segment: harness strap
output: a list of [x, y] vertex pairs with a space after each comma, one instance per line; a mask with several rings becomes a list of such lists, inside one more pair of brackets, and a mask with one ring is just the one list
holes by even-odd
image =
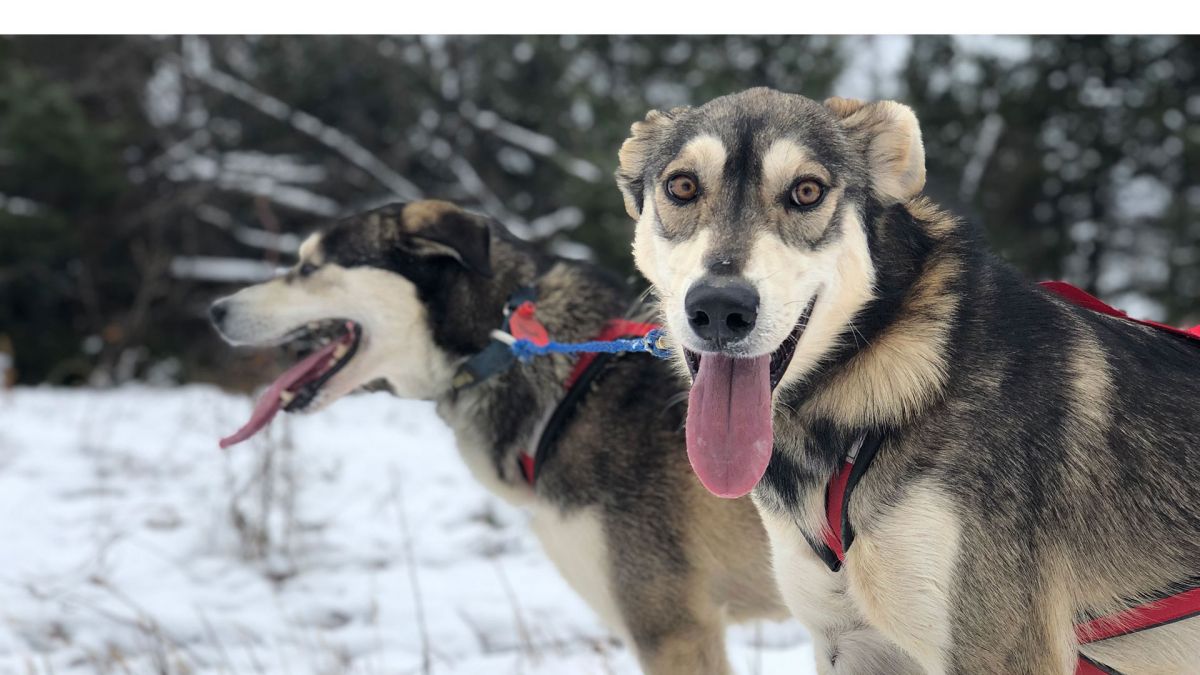
[[[1076, 638], [1081, 645], [1089, 644], [1158, 627], [1200, 615], [1200, 586], [1195, 588], [1147, 602], [1111, 615], [1090, 620], [1075, 627]], [[1077, 305], [1099, 313], [1155, 328], [1185, 338], [1200, 341], [1200, 326], [1184, 329], [1153, 321], [1137, 319], [1070, 284], [1059, 281], [1047, 281], [1039, 284], [1044, 288]], [[1122, 675], [1117, 671], [1080, 653], [1077, 664], [1076, 675]]]
[[884, 434], [872, 431], [860, 434], [850, 448], [833, 474], [826, 488], [825, 502], [826, 510], [826, 522], [822, 532], [825, 551], [817, 550], [818, 554], [832, 571], [838, 571], [844, 562], [846, 553], [854, 539], [854, 531], [849, 518], [849, 499], [853, 490], [869, 468], [884, 440]]
[[[520, 466], [527, 483], [533, 485], [545, 464], [558, 449], [557, 441], [579, 405], [590, 391], [591, 385], [599, 376], [609, 362], [619, 354], [613, 353], [582, 353], [563, 384], [566, 393], [553, 410], [537, 441], [533, 454], [522, 452], [519, 457]], [[625, 319], [610, 319], [593, 340], [604, 341], [630, 337], [641, 337], [660, 327], [656, 324], [630, 321]]]
[[[1101, 617], [1076, 625], [1075, 632], [1078, 643], [1084, 645], [1131, 634], [1200, 616], [1200, 579], [1195, 587], [1177, 593], [1164, 596], [1107, 616]], [[1075, 675], [1122, 675], [1118, 671], [1080, 653]]]
[[1092, 295], [1068, 283], [1060, 281], [1042, 281], [1039, 285], [1072, 303], [1096, 312], [1155, 328], [1174, 334], [1200, 341], [1200, 325], [1185, 329], [1153, 321], [1138, 319], [1130, 316], [1125, 312], [1109, 305]]
[[[621, 338], [643, 337], [652, 331], [661, 327], [656, 324], [632, 321], [625, 319], [610, 319], [592, 340], [597, 342], [609, 341]], [[580, 355], [571, 373], [563, 383], [564, 389], [570, 390], [580, 378], [592, 362], [602, 355], [598, 353], [588, 352]]]
[[1188, 590], [1147, 602], [1114, 614], [1094, 619], [1076, 626], [1075, 633], [1080, 644], [1088, 644], [1131, 634], [1200, 616], [1200, 586]]

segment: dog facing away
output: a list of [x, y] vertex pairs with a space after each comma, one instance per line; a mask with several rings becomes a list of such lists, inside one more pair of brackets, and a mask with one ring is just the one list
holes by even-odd
[[[636, 225], [635, 263], [654, 285], [683, 366], [694, 374], [687, 423], [688, 453], [697, 475], [712, 492], [729, 498], [752, 491], [771, 538], [776, 572], [787, 605], [814, 633], [821, 673], [1072, 673], [1084, 656], [1099, 673], [1200, 673], [1200, 617], [1080, 646], [1074, 626], [1195, 585], [1200, 577], [1200, 345], [1189, 338], [1081, 308], [1027, 282], [987, 251], [980, 234], [923, 198], [924, 152], [916, 116], [903, 104], [832, 99], [823, 103], [767, 89], [752, 89], [695, 107], [648, 113], [621, 149], [617, 180]], [[826, 499], [842, 467], [852, 467], [844, 502]]]
[[612, 358], [596, 376], [531, 483], [521, 469], [523, 454], [533, 451], [573, 367], [573, 359], [559, 354], [517, 364], [469, 387], [455, 386], [461, 365], [490, 346], [492, 332], [502, 326], [505, 304], [520, 288], [536, 289], [536, 317], [557, 341], [591, 340], [608, 320], [621, 315], [629, 301], [622, 287], [592, 265], [548, 256], [509, 235], [500, 224], [446, 202], [428, 200], [387, 206], [331, 224], [302, 244], [299, 263], [285, 275], [214, 302], [210, 314], [219, 333], [234, 345], [265, 346], [307, 340], [317, 342], [311, 354], [270, 386], [246, 427], [230, 441], [242, 440], [263, 427], [277, 411], [312, 412], [361, 387], [384, 388], [401, 397], [436, 401], [438, 413], [454, 431], [459, 451], [475, 477], [494, 494], [529, 509], [534, 532], [562, 575], [637, 655], [646, 672], [654, 674], [726, 673], [725, 622], [787, 616], [771, 576], [767, 535], [750, 500], [727, 501], [710, 496], [692, 475], [685, 459], [681, 405], [672, 405], [685, 386], [666, 363], [643, 355]]

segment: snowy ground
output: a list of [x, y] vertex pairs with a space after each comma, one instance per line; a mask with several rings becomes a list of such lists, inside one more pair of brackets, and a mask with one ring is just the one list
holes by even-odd
[[[635, 673], [635, 659], [616, 643], [543, 557], [520, 512], [491, 497], [468, 476], [431, 406], [379, 395], [352, 397], [313, 417], [279, 419], [268, 433], [225, 454], [217, 449], [216, 437], [237, 427], [249, 412], [250, 400], [201, 386], [176, 389], [129, 388], [108, 392], [22, 388], [0, 397], [0, 671], [10, 673]], [[738, 672], [801, 675], [812, 671], [811, 649], [802, 630], [792, 623], [736, 627], [729, 635], [731, 657]]]

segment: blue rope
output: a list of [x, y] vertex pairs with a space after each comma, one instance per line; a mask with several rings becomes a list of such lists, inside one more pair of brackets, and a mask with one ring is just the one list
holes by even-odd
[[551, 341], [542, 347], [528, 340], [518, 340], [510, 345], [513, 354], [523, 361], [527, 361], [537, 356], [559, 353], [564, 354], [591, 353], [648, 353], [660, 359], [670, 358], [671, 350], [661, 347], [658, 343], [662, 335], [662, 329], [654, 329], [641, 338], [621, 338], [608, 341], [593, 341], [578, 343], [563, 343]]

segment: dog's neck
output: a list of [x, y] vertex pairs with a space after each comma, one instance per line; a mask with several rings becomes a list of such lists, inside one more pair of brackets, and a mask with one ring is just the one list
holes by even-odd
[[[518, 457], [521, 452], [533, 452], [531, 445], [545, 417], [563, 395], [563, 384], [575, 363], [572, 357], [556, 354], [521, 362], [477, 385], [463, 390], [448, 390], [437, 401], [438, 412], [455, 432], [460, 452], [477, 478], [502, 497], [518, 503], [529, 492], [518, 469]], [[516, 289], [529, 286], [537, 290], [536, 317], [546, 328], [552, 339], [565, 342], [583, 341], [595, 336], [607, 320], [620, 315], [627, 301], [619, 286], [588, 265], [551, 258], [536, 259], [537, 264], [529, 264], [529, 251], [514, 249], [501, 251], [497, 258], [520, 260], [524, 263], [498, 272], [487, 297], [477, 291], [477, 297], [486, 297], [500, 309]]]
[[791, 432], [802, 438], [815, 423], [831, 423], [844, 430], [895, 428], [921, 415], [942, 398], [950, 363], [950, 355], [959, 306], [964, 300], [965, 266], [974, 243], [964, 225], [920, 196], [909, 203], [888, 208], [868, 207], [864, 215], [876, 273], [875, 296], [859, 311], [841, 339], [813, 372], [780, 396], [782, 413], [776, 414], [777, 434], [787, 438]]

